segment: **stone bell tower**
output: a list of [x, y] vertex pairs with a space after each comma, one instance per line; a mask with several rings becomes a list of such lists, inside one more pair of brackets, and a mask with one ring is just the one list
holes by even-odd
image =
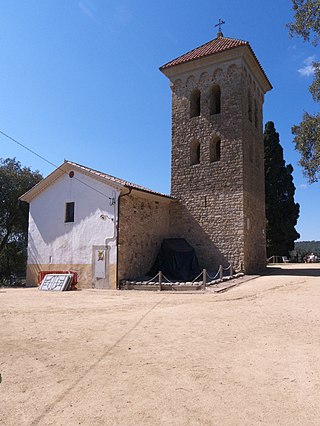
[[227, 265], [230, 261], [236, 269], [243, 267], [247, 273], [263, 269], [266, 263], [263, 132], [262, 127], [262, 109], [265, 95], [272, 87], [258, 60], [248, 42], [224, 37], [220, 28], [217, 38], [167, 63], [159, 69], [169, 78], [172, 91], [172, 141], [171, 192], [179, 201], [171, 211], [171, 236], [186, 238], [196, 250], [201, 267], [215, 268], [220, 264]]

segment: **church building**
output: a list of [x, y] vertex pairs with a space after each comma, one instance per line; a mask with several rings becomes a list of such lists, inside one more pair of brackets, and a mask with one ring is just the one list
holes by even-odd
[[164, 238], [184, 238], [195, 249], [201, 269], [216, 270], [218, 266], [232, 264], [234, 269], [251, 273], [264, 269], [266, 262], [264, 171], [263, 120], [264, 94], [273, 88], [248, 41], [224, 37], [220, 30], [216, 38], [163, 65], [159, 70], [169, 79], [172, 93], [171, 195], [162, 194], [70, 161], [67, 161], [20, 198], [30, 204], [27, 277], [27, 284], [36, 284], [38, 271], [74, 271], [78, 273], [79, 286], [85, 288], [116, 288], [122, 279], [138, 277], [149, 272]]

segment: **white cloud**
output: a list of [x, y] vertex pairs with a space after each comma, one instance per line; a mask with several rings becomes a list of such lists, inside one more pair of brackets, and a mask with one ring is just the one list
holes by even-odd
[[80, 1], [79, 0], [78, 5], [82, 13], [91, 19], [94, 19], [95, 16], [93, 11], [90, 5], [87, 1]]
[[307, 185], [305, 184], [300, 184], [299, 187], [301, 189], [306, 189], [307, 187]]
[[308, 57], [302, 62], [306, 65], [302, 68], [298, 69], [299, 74], [304, 77], [305, 76], [307, 77], [314, 74], [315, 70], [313, 64], [314, 61], [315, 63], [316, 57], [317, 56], [313, 55]]
[[310, 65], [306, 66], [304, 68], [298, 69], [299, 74], [304, 77], [304, 76], [308, 76], [307, 77], [314, 74], [314, 69], [313, 65]]
[[307, 57], [304, 61], [305, 64], [310, 65], [314, 62], [315, 62], [316, 58], [316, 55], [312, 55], [312, 56]]

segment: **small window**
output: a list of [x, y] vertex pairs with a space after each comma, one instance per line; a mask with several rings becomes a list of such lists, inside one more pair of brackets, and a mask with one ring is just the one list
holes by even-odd
[[220, 160], [221, 156], [221, 140], [217, 138], [213, 138], [210, 143], [210, 162], [215, 162]]
[[212, 115], [219, 114], [221, 110], [221, 90], [219, 85], [214, 85], [211, 89], [210, 91], [209, 102], [210, 115]]
[[200, 162], [200, 144], [197, 140], [193, 140], [191, 143], [190, 152], [190, 164], [192, 165], [199, 164]]
[[65, 223], [70, 222], [74, 222], [74, 215], [75, 203], [73, 202], [67, 202], [65, 205]]
[[196, 89], [191, 93], [190, 104], [190, 117], [193, 117], [200, 116], [200, 103], [201, 95], [199, 90], [197, 89]]
[[248, 117], [250, 122], [252, 122], [252, 98], [251, 91], [249, 88], [248, 93]]

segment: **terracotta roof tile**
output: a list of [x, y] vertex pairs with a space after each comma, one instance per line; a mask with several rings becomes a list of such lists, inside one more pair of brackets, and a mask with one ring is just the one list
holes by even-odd
[[177, 65], [191, 61], [197, 59], [228, 50], [245, 45], [249, 46], [249, 43], [246, 41], [230, 38], [222, 37], [218, 37], [208, 42], [169, 62], [162, 66], [160, 69], [165, 69]]
[[65, 159], [65, 163], [70, 164], [68, 165], [74, 166], [83, 170], [93, 175], [98, 176], [104, 178], [109, 181], [122, 186], [145, 192], [164, 197], [174, 199], [172, 196], [151, 190], [142, 186], [138, 185], [122, 179], [113, 176], [82, 165], [66, 160]]
[[270, 86], [271, 89], [272, 86], [257, 57], [255, 54], [248, 41], [246, 41], [220, 36], [194, 49], [163, 65], [160, 69], [161, 71], [167, 69], [171, 67], [185, 63], [198, 59], [222, 52], [243, 46], [247, 46], [252, 54], [262, 72]]

